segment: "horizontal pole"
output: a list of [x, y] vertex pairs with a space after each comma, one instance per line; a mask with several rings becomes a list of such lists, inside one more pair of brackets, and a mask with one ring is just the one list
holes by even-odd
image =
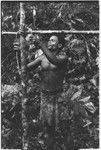
[[[83, 33], [88, 34], [93, 33], [97, 34], [100, 33], [99, 30], [92, 31], [94, 30], [87, 31], [83, 31], [69, 30], [34, 30], [31, 32], [26, 32], [29, 33], [38, 33], [36, 34], [40, 33], [45, 34], [58, 33], [70, 33], [68, 34], [73, 33]], [[2, 32], [2, 34], [17, 34], [17, 32]]]
[[[78, 0], [61, 0], [63, 1], [59, 0], [61, 2], [78, 2]], [[99, 2], [99, 0], [82, 0], [84, 3], [85, 1], [90, 2], [88, 1], [93, 2], [91, 1], [95, 2]], [[24, 1], [26, 0], [20, 0], [25, 3], [26, 2], [30, 2], [31, 1], [32, 3], [32, 0], [28, 0]], [[38, 2], [44, 2], [46, 0], [40, 0], [42, 1], [38, 0], [37, 1]], [[58, 2], [58, 0], [51, 0], [52, 3], [53, 2]], [[37, 2], [35, 1], [37, 0], [33, 0], [33, 2]], [[50, 0], [47, 0], [47, 2], [50, 1]], [[3, 0], [5, 1], [7, 0]], [[81, 0], [80, 0], [80, 1], [81, 1]]]
[[18, 33], [16, 32], [2, 32], [2, 34], [14, 34], [14, 35]]

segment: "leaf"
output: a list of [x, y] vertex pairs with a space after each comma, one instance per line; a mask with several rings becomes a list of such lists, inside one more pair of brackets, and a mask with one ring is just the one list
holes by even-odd
[[90, 125], [91, 124], [93, 123], [89, 120], [85, 119], [84, 122], [85, 120], [85, 125], [84, 123], [83, 127], [86, 127]]
[[82, 89], [79, 90], [79, 91], [75, 93], [71, 99], [72, 101], [79, 98], [82, 92]]
[[79, 111], [83, 117], [88, 118], [88, 114], [85, 108], [83, 107], [85, 106], [79, 105]]
[[94, 78], [89, 81], [95, 86], [97, 85], [96, 80]]
[[78, 115], [79, 113], [79, 106], [76, 102], [74, 106], [74, 111], [75, 115]]
[[84, 23], [84, 21], [82, 19], [78, 18], [76, 19], [74, 19], [80, 22]]
[[91, 53], [87, 42], [85, 42], [86, 46], [86, 48], [89, 59], [90, 61]]
[[90, 96], [83, 98], [79, 100], [79, 102], [83, 102], [86, 103], [90, 98]]
[[90, 103], [87, 103], [84, 105], [87, 110], [92, 113], [95, 113], [96, 109], [93, 103], [92, 102], [88, 102]]
[[96, 60], [96, 65], [99, 65], [99, 57], [97, 57]]
[[91, 42], [91, 46], [95, 48], [97, 47], [92, 43]]

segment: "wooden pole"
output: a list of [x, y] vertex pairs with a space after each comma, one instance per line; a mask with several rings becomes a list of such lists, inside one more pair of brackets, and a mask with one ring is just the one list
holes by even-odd
[[28, 124], [26, 114], [26, 109], [27, 111], [26, 104], [27, 100], [28, 102], [27, 93], [27, 78], [26, 63], [26, 44], [24, 36], [25, 38], [25, 17], [24, 4], [22, 1], [20, 4], [20, 34], [21, 32], [20, 37], [20, 41], [21, 57], [21, 78], [22, 82], [21, 80], [22, 90], [23, 95], [22, 98], [22, 130], [23, 128], [22, 137], [22, 150], [28, 150], [28, 133], [27, 135], [28, 129]]
[[[82, 33], [81, 34], [83, 33], [88, 34], [98, 34], [101, 32], [97, 30], [93, 31], [92, 30], [88, 31], [79, 31], [73, 30], [75, 31], [71, 30], [35, 30], [30, 33], [34, 33], [47, 34], [56, 33], [60, 33], [73, 34], [73, 33], [76, 34]], [[17, 32], [2, 32], [2, 34], [17, 34]], [[28, 33], [28, 32], [27, 31], [27, 33]]]
[[33, 28], [35, 31], [36, 27], [35, 23], [36, 21], [36, 8], [37, 7], [33, 6]]

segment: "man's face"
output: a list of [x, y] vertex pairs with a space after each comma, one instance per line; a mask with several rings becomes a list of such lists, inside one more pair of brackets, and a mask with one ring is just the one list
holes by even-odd
[[35, 36], [33, 34], [29, 34], [26, 36], [26, 40], [30, 46], [30, 44], [34, 44], [35, 40]]
[[57, 36], [51, 36], [48, 42], [48, 49], [51, 50], [56, 50], [58, 46], [58, 41], [59, 43], [58, 38]]
[[34, 43], [35, 43], [35, 36], [32, 34], [28, 34], [26, 37], [27, 44], [29, 45], [29, 51], [31, 51], [35, 50], [35, 46], [36, 47]]

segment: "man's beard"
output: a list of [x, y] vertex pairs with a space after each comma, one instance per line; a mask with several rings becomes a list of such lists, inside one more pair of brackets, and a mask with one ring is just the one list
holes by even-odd
[[50, 46], [52, 45], [48, 46], [48, 49], [51, 51], [56, 51], [58, 49], [54, 46]]

